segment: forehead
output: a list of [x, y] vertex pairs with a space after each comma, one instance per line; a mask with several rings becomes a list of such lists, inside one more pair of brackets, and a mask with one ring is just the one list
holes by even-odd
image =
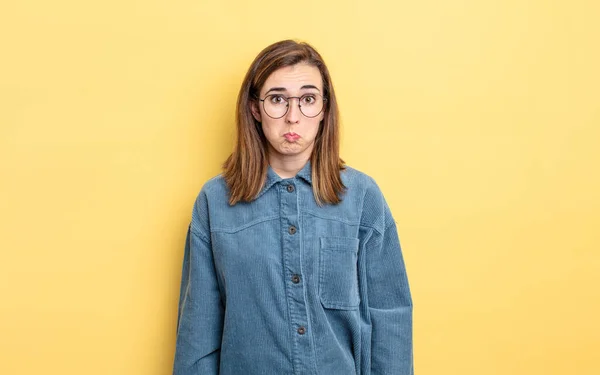
[[290, 92], [299, 91], [302, 86], [309, 85], [314, 85], [322, 92], [322, 77], [319, 69], [315, 66], [304, 63], [294, 65], [281, 68], [273, 72], [266, 80], [261, 91], [263, 93], [274, 87], [281, 87]]

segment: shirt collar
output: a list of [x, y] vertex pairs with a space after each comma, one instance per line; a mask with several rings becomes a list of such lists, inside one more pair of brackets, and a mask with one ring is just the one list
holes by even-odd
[[310, 160], [308, 160], [304, 167], [297, 173], [297, 176], [302, 178], [303, 179], [312, 186], [312, 175], [311, 164]]
[[[265, 184], [256, 198], [258, 198], [261, 196], [276, 183], [283, 180], [272, 168], [269, 164], [267, 172], [267, 178]], [[297, 173], [296, 177], [299, 177], [306, 181], [308, 184], [312, 185], [311, 166], [310, 159], [301, 170]]]

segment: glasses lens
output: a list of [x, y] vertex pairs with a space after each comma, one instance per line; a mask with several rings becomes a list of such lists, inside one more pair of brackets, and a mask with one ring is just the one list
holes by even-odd
[[278, 94], [273, 94], [266, 97], [263, 102], [264, 109], [267, 115], [273, 118], [281, 118], [286, 114], [288, 106], [288, 102], [286, 98], [282, 95]]
[[306, 94], [301, 97], [299, 102], [301, 112], [307, 117], [315, 117], [320, 114], [323, 108], [323, 99], [321, 95], [317, 94]]

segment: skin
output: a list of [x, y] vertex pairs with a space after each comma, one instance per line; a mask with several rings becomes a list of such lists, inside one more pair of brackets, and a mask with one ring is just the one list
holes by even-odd
[[[305, 117], [298, 108], [298, 99], [291, 99], [289, 111], [282, 118], [274, 119], [265, 114], [263, 107], [260, 103], [253, 103], [251, 110], [255, 119], [261, 123], [263, 131], [268, 141], [268, 156], [271, 167], [281, 178], [292, 178], [306, 163], [310, 158], [321, 121], [324, 117], [324, 112], [313, 118]], [[322, 79], [319, 69], [311, 65], [301, 63], [296, 65], [282, 68], [272, 73], [266, 81], [260, 92], [260, 98], [264, 99], [267, 94], [279, 93], [287, 97], [299, 97], [308, 93], [314, 93], [323, 94]], [[283, 136], [290, 131], [300, 136], [297, 140], [288, 140]], [[271, 91], [272, 88], [283, 88], [283, 91]], [[304, 87], [302, 86], [314, 86], [314, 88]]]

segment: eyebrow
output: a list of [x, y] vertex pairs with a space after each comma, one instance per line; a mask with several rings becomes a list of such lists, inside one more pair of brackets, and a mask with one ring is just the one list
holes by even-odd
[[[269, 92], [274, 91], [279, 92], [283, 92], [287, 91], [287, 89], [283, 87], [274, 87], [270, 89], [265, 93], [266, 96]], [[300, 89], [300, 90], [309, 89], [315, 89], [320, 92], [319, 88], [313, 85], [303, 85]]]

